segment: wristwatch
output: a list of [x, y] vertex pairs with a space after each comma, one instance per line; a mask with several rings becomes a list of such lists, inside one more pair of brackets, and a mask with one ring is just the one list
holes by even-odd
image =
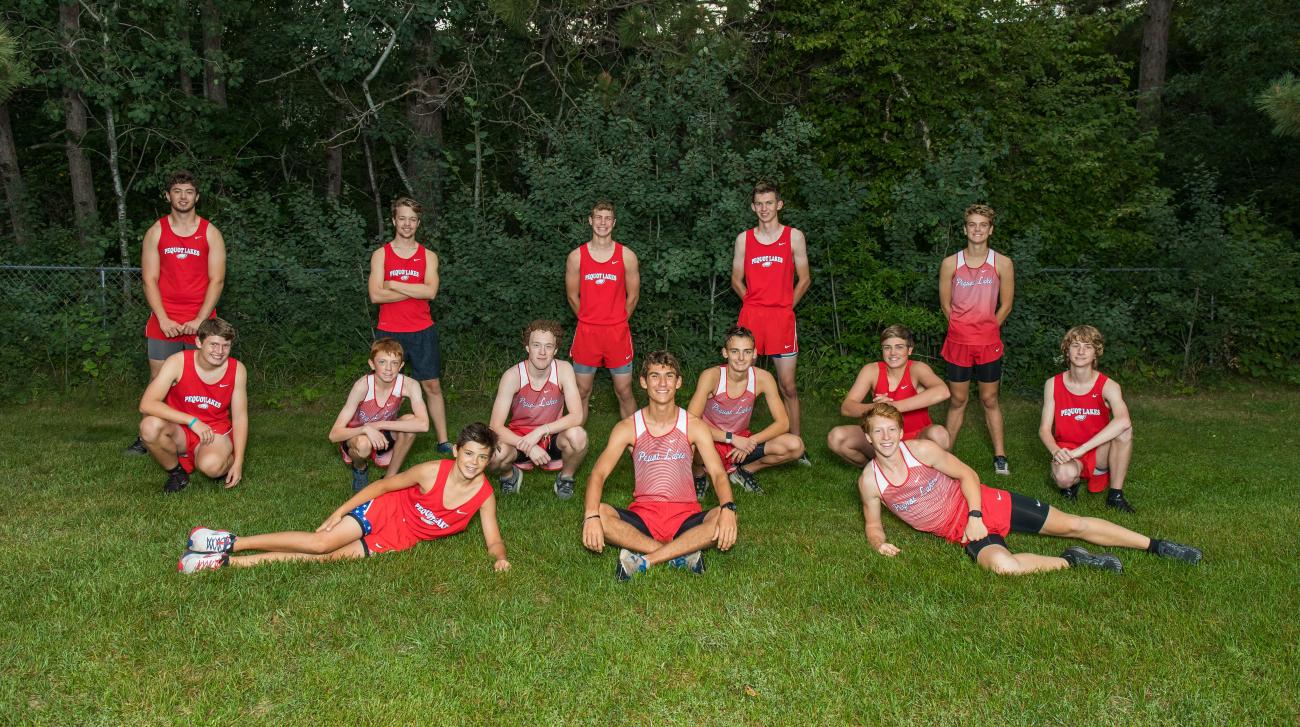
[[725, 442], [729, 444], [733, 442], [734, 433], [728, 430], [725, 434]]
[[973, 518], [977, 517], [982, 519], [982, 511], [975, 509], [977, 510], [970, 510], [967, 516]]
[[720, 505], [720, 508], [723, 509], [729, 510], [734, 513], [738, 512], [737, 511], [737, 507], [735, 502], [731, 501]]

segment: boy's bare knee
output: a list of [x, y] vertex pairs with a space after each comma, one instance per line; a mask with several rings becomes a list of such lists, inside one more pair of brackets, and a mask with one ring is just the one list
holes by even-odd
[[154, 441], [160, 438], [164, 431], [164, 426], [167, 422], [162, 419], [155, 416], [150, 415], [142, 418], [139, 430], [141, 439], [145, 441]]
[[999, 396], [995, 393], [992, 394], [980, 394], [980, 400], [983, 407], [988, 410], [995, 410], [999, 408]]

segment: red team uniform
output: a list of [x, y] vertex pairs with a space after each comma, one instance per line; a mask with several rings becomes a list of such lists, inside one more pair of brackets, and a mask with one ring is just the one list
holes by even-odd
[[[167, 405], [199, 420], [210, 427], [216, 435], [227, 436], [232, 429], [230, 408], [238, 367], [237, 359], [227, 358], [226, 371], [216, 383], [208, 384], [200, 378], [194, 363], [195, 350], [182, 351], [183, 359], [182, 375], [168, 392], [164, 400]], [[194, 471], [194, 455], [201, 439], [186, 425], [184, 429], [186, 444], [184, 454], [178, 454], [179, 462], [187, 473]]]
[[[366, 424], [383, 421], [392, 421], [398, 418], [403, 398], [403, 385], [405, 377], [399, 374], [386, 401], [381, 403], [376, 400], [375, 374], [370, 374], [366, 377], [367, 391], [348, 424], [348, 428], [358, 428]], [[389, 446], [382, 450], [372, 449], [370, 457], [379, 467], [387, 467], [391, 459], [394, 440], [392, 433], [386, 430], [382, 432], [388, 440]], [[340, 442], [339, 447], [344, 462], [350, 465], [354, 462], [348, 454], [345, 444]]]
[[744, 274], [746, 290], [737, 324], [753, 331], [757, 354], [763, 355], [787, 355], [798, 353], [796, 322], [793, 309], [794, 269], [790, 227], [785, 225], [777, 240], [770, 244], [763, 244], [757, 239], [754, 228], [746, 232], [744, 257], [745, 261]]
[[[1111, 412], [1102, 395], [1102, 390], [1109, 378], [1098, 372], [1095, 384], [1087, 393], [1080, 395], [1072, 394], [1064, 383], [1064, 374], [1058, 374], [1053, 378], [1054, 400], [1056, 411], [1053, 430], [1056, 444], [1060, 447], [1070, 450], [1082, 445], [1103, 429], [1111, 421]], [[1088, 491], [1096, 493], [1106, 490], [1109, 474], [1094, 476], [1098, 449], [1094, 448], [1080, 458], [1082, 465], [1081, 476], [1088, 478]]]
[[701, 508], [697, 500], [693, 482], [692, 459], [692, 446], [687, 434], [687, 411], [679, 407], [675, 426], [665, 435], [656, 437], [650, 433], [643, 417], [644, 410], [638, 410], [634, 415], [636, 438], [632, 451], [635, 485], [633, 500], [626, 510], [620, 509], [620, 514], [629, 513], [645, 526], [644, 531], [656, 541], [669, 542], [682, 532], [702, 521]]
[[[912, 362], [908, 360], [905, 365], [903, 375], [897, 387], [893, 390], [888, 389], [888, 368], [885, 362], [877, 362], [878, 369], [877, 380], [874, 390], [875, 395], [888, 395], [895, 403], [917, 395], [918, 392], [913, 383], [910, 374]], [[903, 419], [903, 437], [904, 441], [915, 439], [921, 431], [933, 424], [927, 409], [923, 408], [902, 413]]]
[[446, 508], [444, 502], [445, 485], [456, 460], [442, 460], [434, 482], [427, 492], [421, 492], [421, 482], [400, 490], [388, 492], [357, 507], [348, 514], [362, 526], [363, 536], [361, 540], [367, 555], [405, 550], [423, 541], [449, 536], [465, 530], [473, 516], [493, 493], [493, 489], [485, 476], [480, 477], [481, 487], [467, 502], [455, 508]]
[[[406, 333], [421, 331], [433, 325], [429, 304], [427, 300], [408, 298], [399, 301], [380, 304], [377, 328], [383, 332]], [[421, 244], [410, 258], [401, 258], [389, 242], [384, 247], [384, 279], [406, 283], [417, 284], [424, 283], [428, 250]]]
[[615, 241], [613, 253], [606, 262], [598, 262], [591, 256], [588, 243], [580, 246], [579, 274], [580, 278], [578, 322], [570, 352], [571, 360], [584, 367], [618, 369], [631, 365], [633, 358], [633, 348], [626, 306], [627, 294], [622, 244]]
[[948, 332], [941, 353], [942, 359], [956, 366], [966, 368], [997, 361], [1003, 354], [1003, 345], [996, 316], [999, 301], [1000, 279], [995, 266], [995, 253], [991, 249], [982, 264], [974, 268], [967, 266], [964, 250], [957, 253], [956, 266], [952, 280], [952, 291]]
[[[957, 480], [917, 460], [901, 441], [899, 445], [907, 466], [907, 476], [904, 481], [896, 484], [889, 481], [874, 459], [871, 465], [882, 502], [907, 524], [920, 531], [931, 533], [953, 543], [962, 543], [970, 509]], [[1011, 493], [981, 484], [981, 509], [983, 521], [990, 535], [1005, 536], [1011, 531], [1012, 500]]]
[[[748, 370], [746, 388], [739, 397], [731, 398], [727, 391], [727, 366], [720, 366], [718, 387], [709, 395], [701, 418], [712, 426], [725, 432], [729, 431], [747, 437], [751, 434], [749, 426], [756, 400], [756, 391], [755, 374], [752, 367]], [[728, 455], [735, 448], [730, 443], [714, 441], [714, 445], [728, 471], [733, 471], [737, 465], [728, 459]], [[752, 461], [762, 456], [759, 445], [746, 461]]]
[[[159, 219], [161, 230], [157, 248], [160, 261], [158, 285], [164, 311], [173, 322], [184, 323], [191, 321], [199, 312], [206, 296], [209, 283], [208, 264], [209, 245], [207, 240], [208, 220], [201, 218], [194, 234], [181, 238], [171, 229], [168, 216]], [[151, 311], [144, 334], [147, 338], [176, 343], [193, 344], [193, 334], [169, 338], [165, 335], [155, 314]], [[214, 310], [209, 318], [217, 316]]]
[[[524, 436], [541, 426], [553, 423], [562, 417], [565, 402], [558, 376], [558, 363], [553, 360], [550, 365], [547, 379], [541, 389], [534, 389], [528, 376], [527, 362], [520, 362], [516, 368], [521, 386], [512, 401], [507, 427], [518, 436]], [[551, 461], [543, 467], [548, 470], [557, 470], [562, 468], [561, 454], [553, 437], [548, 435], [537, 443], [551, 455]], [[531, 469], [533, 464], [526, 453], [521, 451], [518, 455], [516, 465], [523, 469]]]

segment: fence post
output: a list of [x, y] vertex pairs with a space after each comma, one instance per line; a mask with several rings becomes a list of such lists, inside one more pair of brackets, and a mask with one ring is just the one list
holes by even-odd
[[108, 320], [106, 294], [106, 272], [105, 268], [101, 266], [98, 270], [99, 274], [100, 292], [99, 291], [101, 322], [101, 327], [107, 329], [108, 327]]

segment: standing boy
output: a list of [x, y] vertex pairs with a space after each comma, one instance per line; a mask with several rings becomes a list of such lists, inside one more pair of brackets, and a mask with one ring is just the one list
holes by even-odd
[[999, 475], [1010, 475], [1004, 444], [1003, 418], [998, 397], [1004, 352], [1000, 329], [1012, 310], [1014, 294], [1014, 269], [1010, 259], [993, 251], [988, 244], [994, 230], [995, 210], [985, 205], [977, 204], [966, 208], [964, 226], [968, 243], [965, 249], [943, 259], [940, 270], [939, 294], [941, 307], [950, 324], [941, 354], [947, 365], [947, 375], [951, 397], [945, 425], [954, 446], [963, 423], [972, 379], [978, 382], [978, 390], [993, 448], [994, 472]]
[[[753, 188], [750, 205], [758, 220], [757, 226], [739, 234], [735, 239], [732, 268], [732, 287], [743, 301], [737, 324], [753, 332], [757, 354], [771, 357], [790, 418], [789, 433], [800, 436], [800, 407], [795, 376], [798, 351], [797, 330], [794, 308], [811, 285], [805, 235], [799, 230], [782, 224], [778, 216], [784, 204], [777, 186], [762, 181]], [[805, 451], [798, 460], [803, 465], [811, 465]]]
[[[164, 192], [171, 211], [151, 226], [144, 236], [141, 252], [141, 271], [144, 293], [151, 312], [146, 324], [147, 354], [151, 381], [157, 377], [165, 360], [181, 350], [194, 350], [194, 337], [201, 322], [215, 316], [215, 308], [223, 289], [226, 264], [226, 254], [223, 237], [218, 229], [196, 213], [196, 205], [199, 195], [194, 175], [181, 169], [168, 178]], [[138, 437], [126, 451], [131, 454], [145, 454], [147, 450], [142, 440]]]
[[609, 369], [621, 416], [628, 417], [637, 409], [632, 390], [633, 344], [628, 321], [639, 300], [640, 281], [638, 257], [628, 248], [612, 239], [616, 219], [613, 203], [601, 200], [594, 205], [588, 219], [592, 232], [590, 240], [571, 251], [566, 261], [566, 293], [568, 302], [578, 321], [570, 352], [582, 405], [582, 422], [586, 421], [595, 374], [602, 367]]
[[368, 288], [370, 300], [380, 306], [376, 338], [392, 338], [400, 344], [412, 369], [413, 378], [419, 381], [427, 401], [427, 409], [438, 439], [438, 454], [450, 455], [452, 447], [448, 440], [444, 398], [440, 386], [440, 355], [437, 329], [430, 312], [430, 302], [438, 295], [438, 255], [416, 241], [415, 235], [420, 223], [421, 207], [416, 201], [407, 197], [399, 197], [391, 203], [395, 237], [371, 255]]

